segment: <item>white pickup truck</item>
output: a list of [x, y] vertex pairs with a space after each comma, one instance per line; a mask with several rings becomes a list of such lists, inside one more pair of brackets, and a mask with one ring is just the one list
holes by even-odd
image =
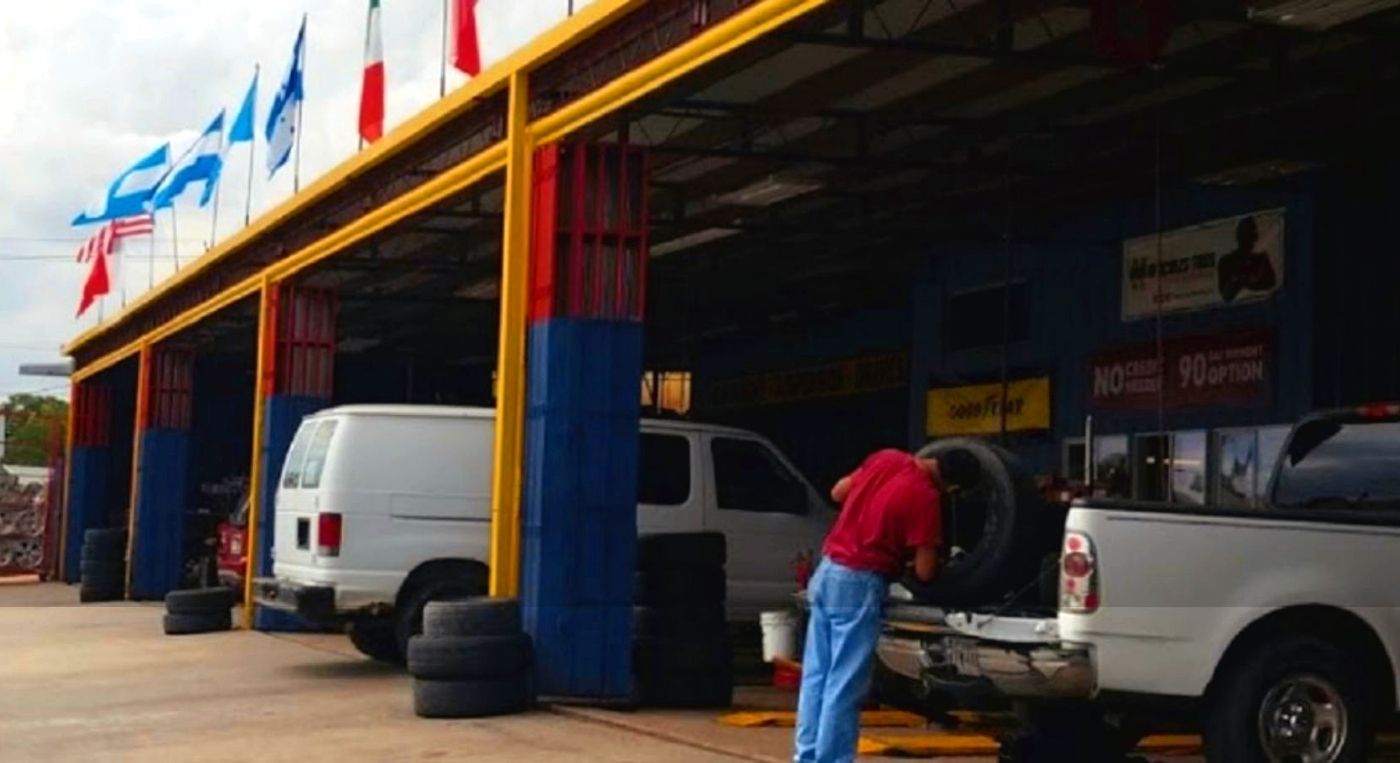
[[883, 665], [920, 695], [976, 690], [1034, 707], [1083, 706], [1118, 715], [1179, 709], [1203, 731], [1208, 761], [1329, 763], [1366, 760], [1378, 723], [1396, 711], [1400, 636], [1400, 404], [1314, 414], [1295, 425], [1271, 478], [1267, 509], [1233, 510], [1094, 500], [1075, 502], [1067, 517], [1059, 568], [1058, 612], [1012, 612], [988, 608], [943, 609], [913, 602], [891, 606], [878, 654]]

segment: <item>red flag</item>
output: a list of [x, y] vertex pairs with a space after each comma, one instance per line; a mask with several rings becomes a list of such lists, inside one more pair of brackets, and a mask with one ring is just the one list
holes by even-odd
[[385, 77], [380, 20], [380, 0], [369, 0], [369, 4], [364, 51], [364, 65], [359, 116], [359, 134], [366, 142], [372, 143], [383, 135]]
[[453, 66], [471, 76], [479, 75], [481, 69], [479, 40], [475, 14], [476, 0], [453, 0], [454, 12], [452, 16], [453, 46]]
[[111, 250], [114, 230], [113, 223], [109, 222], [88, 240], [80, 251], [78, 257], [80, 262], [91, 260], [92, 266], [83, 287], [77, 313], [80, 317], [99, 297], [110, 293], [111, 287], [108, 271], [107, 260]]

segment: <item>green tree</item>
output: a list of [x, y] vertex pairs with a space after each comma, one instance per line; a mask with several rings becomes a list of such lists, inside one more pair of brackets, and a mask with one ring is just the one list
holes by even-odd
[[28, 466], [43, 466], [48, 463], [51, 438], [66, 425], [68, 403], [56, 397], [23, 393], [15, 393], [2, 406], [5, 417], [5, 444], [4, 463]]

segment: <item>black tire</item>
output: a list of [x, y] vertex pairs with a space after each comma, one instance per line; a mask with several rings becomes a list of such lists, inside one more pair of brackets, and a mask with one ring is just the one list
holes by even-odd
[[97, 551], [109, 551], [113, 549], [120, 549], [124, 552], [126, 545], [126, 530], [119, 528], [97, 528], [85, 530], [83, 544], [84, 548], [91, 548]]
[[671, 638], [688, 636], [699, 639], [727, 639], [728, 631], [724, 606], [719, 604], [702, 604], [691, 606], [651, 607], [633, 607], [633, 636]]
[[530, 665], [532, 649], [529, 637], [522, 633], [510, 635], [472, 636], [444, 636], [418, 635], [409, 640], [407, 659], [409, 672], [416, 678], [438, 680], [492, 679], [522, 675]]
[[648, 535], [638, 538], [636, 565], [638, 570], [647, 572], [678, 567], [724, 567], [727, 562], [726, 538], [722, 532], [696, 532]]
[[[424, 631], [424, 610], [430, 602], [484, 597], [488, 582], [485, 570], [477, 568], [466, 568], [459, 571], [445, 571], [418, 581], [400, 597], [395, 615], [395, 635], [399, 652], [406, 655], [408, 642], [411, 637]], [[441, 635], [455, 635], [452, 631]], [[520, 628], [516, 627], [513, 632], [518, 632]]]
[[79, 603], [95, 603], [124, 600], [124, 590], [121, 586], [96, 588], [85, 584], [79, 589]]
[[423, 617], [425, 634], [433, 636], [468, 636], [513, 635], [522, 632], [521, 610], [518, 600], [490, 597], [477, 597], [463, 600], [435, 601], [426, 606]]
[[933, 583], [922, 583], [909, 577], [904, 583], [920, 602], [945, 605], [978, 604], [1000, 599], [1005, 594], [1023, 587], [1037, 576], [1040, 554], [1034, 552], [1036, 544], [1036, 513], [1042, 504], [1033, 483], [1018, 458], [1001, 447], [968, 438], [950, 438], [931, 443], [919, 451], [919, 455], [935, 457], [945, 462], [945, 478], [959, 489], [943, 501], [944, 548], [939, 550], [947, 557], [952, 545], [970, 542], [961, 555], [944, 563]]
[[348, 629], [347, 634], [352, 644], [359, 652], [372, 659], [391, 664], [404, 665], [404, 654], [399, 649], [393, 619], [363, 619], [352, 621]]
[[216, 613], [184, 614], [168, 614], [164, 616], [163, 624], [165, 635], [183, 635], [227, 631], [232, 628], [232, 616], [230, 610]]
[[199, 614], [225, 612], [231, 609], [235, 604], [234, 592], [226, 586], [196, 589], [172, 591], [166, 594], [165, 599], [166, 611], [171, 614]]
[[713, 604], [723, 604], [726, 599], [726, 575], [723, 568], [707, 567], [680, 568], [676, 567], [650, 572], [636, 573], [634, 580], [634, 597], [637, 604], [648, 607], [676, 607]]
[[722, 669], [702, 672], [676, 671], [663, 674], [639, 675], [637, 679], [637, 697], [642, 704], [657, 707], [698, 709], [703, 708], [729, 708], [733, 701], [733, 674]]
[[661, 674], [676, 672], [688, 672], [731, 671], [733, 658], [731, 646], [727, 639], [697, 638], [662, 639], [658, 638], [636, 638], [633, 647], [634, 672], [640, 675]]
[[418, 716], [429, 718], [468, 718], [496, 716], [524, 712], [530, 705], [526, 678], [523, 674], [506, 678], [456, 681], [430, 680], [415, 678], [413, 682], [414, 711]]
[[78, 570], [85, 575], [95, 575], [95, 577], [121, 577], [126, 570], [126, 563], [119, 559], [85, 559], [78, 564]]
[[84, 545], [79, 556], [81, 562], [106, 564], [110, 563], [125, 564], [125, 547], [119, 547], [106, 548], [100, 547], [91, 547]]
[[1206, 759], [1234, 763], [1262, 763], [1268, 759], [1265, 749], [1267, 706], [1283, 701], [1277, 694], [1291, 683], [1300, 686], [1300, 697], [1308, 698], [1335, 695], [1332, 703], [1341, 709], [1345, 731], [1338, 743], [1335, 760], [1341, 763], [1359, 763], [1368, 759], [1381, 709], [1375, 704], [1376, 689], [1369, 684], [1357, 652], [1312, 635], [1297, 634], [1268, 639], [1250, 648], [1249, 652], [1225, 666], [1213, 681], [1208, 697], [1204, 729]]

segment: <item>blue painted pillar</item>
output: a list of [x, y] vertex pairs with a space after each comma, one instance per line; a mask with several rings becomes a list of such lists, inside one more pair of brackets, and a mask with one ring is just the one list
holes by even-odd
[[526, 629], [534, 638], [536, 690], [541, 696], [608, 701], [626, 700], [631, 694], [631, 621], [636, 529], [637, 482], [645, 270], [645, 158], [639, 150], [614, 144], [549, 146], [537, 153], [532, 211], [532, 294], [529, 331], [521, 581]]
[[67, 475], [68, 485], [66, 532], [64, 539], [63, 581], [75, 584], [80, 578], [81, 549], [85, 531], [90, 528], [103, 526], [105, 519], [105, 502], [109, 493], [112, 458], [110, 446], [111, 428], [111, 387], [103, 382], [88, 380], [73, 384], [74, 428]]
[[145, 414], [136, 424], [140, 445], [135, 455], [138, 460], [135, 476], [137, 482], [129, 596], [138, 600], [161, 599], [167, 593], [180, 587], [184, 569], [184, 514], [190, 507], [190, 461], [194, 357], [191, 351], [155, 347], [144, 356], [149, 362], [146, 406], [137, 408]]
[[[275, 543], [275, 500], [286, 456], [303, 417], [330, 406], [334, 373], [336, 298], [334, 292], [284, 285], [273, 285], [268, 303], [269, 347], [259, 349], [264, 355], [264, 376], [257, 393], [264, 396], [263, 438], [260, 451], [262, 482], [259, 494], [260, 514], [258, 520], [255, 578], [273, 575], [273, 550]], [[254, 613], [253, 628], [267, 631], [297, 631], [313, 629], [312, 625], [289, 613], [257, 607]]]

